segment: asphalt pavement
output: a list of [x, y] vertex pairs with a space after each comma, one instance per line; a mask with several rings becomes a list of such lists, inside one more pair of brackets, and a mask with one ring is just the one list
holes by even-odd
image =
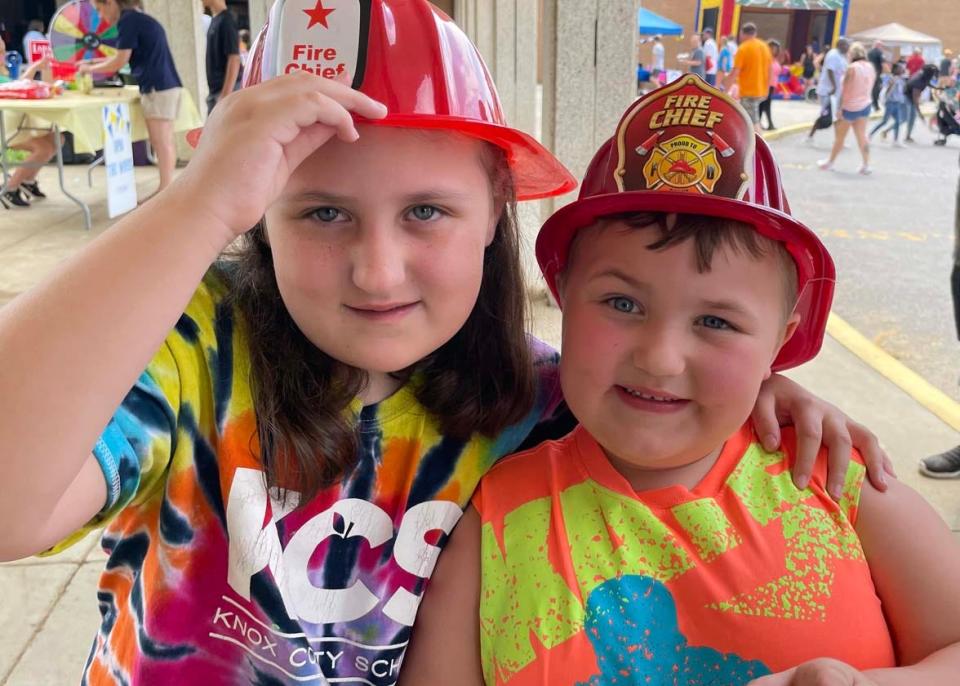
[[934, 134], [920, 121], [913, 132], [916, 143], [897, 148], [876, 136], [871, 146], [871, 176], [857, 174], [861, 158], [851, 135], [832, 172], [820, 170], [816, 163], [828, 155], [832, 137], [830, 130], [817, 133], [813, 146], [807, 145], [805, 133], [785, 136], [770, 143], [780, 163], [783, 180], [794, 214], [818, 232], [835, 259], [838, 275], [833, 311], [875, 344], [955, 400], [960, 400], [960, 344], [954, 322], [950, 290], [960, 138], [950, 137], [945, 147], [933, 146]]

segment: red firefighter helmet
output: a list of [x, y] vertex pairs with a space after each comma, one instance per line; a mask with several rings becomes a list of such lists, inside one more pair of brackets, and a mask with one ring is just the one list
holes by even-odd
[[620, 121], [614, 135], [601, 146], [588, 167], [577, 200], [556, 211], [543, 226], [536, 241], [536, 256], [551, 291], [558, 300], [557, 277], [566, 266], [570, 245], [577, 231], [608, 215], [633, 212], [685, 213], [730, 218], [753, 226], [762, 235], [784, 243], [796, 265], [798, 278], [798, 302], [795, 310], [802, 316], [797, 331], [774, 360], [773, 370], [789, 369], [813, 358], [821, 347], [833, 295], [836, 271], [828, 251], [812, 231], [792, 217], [773, 155], [738, 103], [695, 76], [688, 75], [633, 102]]
[[568, 192], [576, 188], [576, 179], [549, 151], [529, 135], [506, 125], [495, 86], [476, 48], [452, 19], [425, 0], [276, 0], [267, 23], [250, 48], [243, 83], [245, 87], [300, 68], [331, 78], [347, 72], [354, 88], [385, 104], [389, 113], [384, 119], [363, 122], [374, 125], [454, 131], [495, 144], [506, 152], [517, 200], [539, 199]]

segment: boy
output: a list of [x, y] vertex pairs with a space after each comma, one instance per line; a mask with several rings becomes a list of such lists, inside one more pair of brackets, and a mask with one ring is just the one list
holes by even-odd
[[751, 682], [767, 685], [953, 684], [960, 664], [960, 598], [954, 591], [960, 554], [947, 528], [916, 494], [895, 483], [881, 507], [858, 462], [852, 463], [842, 492], [828, 493], [821, 467], [802, 491], [790, 482], [788, 471], [796, 447], [787, 437], [784, 453], [766, 453], [747, 419], [761, 382], [772, 372], [811, 360], [821, 345], [833, 292], [834, 264], [815, 234], [791, 217], [772, 156], [763, 141], [753, 136], [750, 118], [733, 100], [689, 75], [635, 102], [591, 163], [577, 201], [553, 214], [537, 238], [538, 261], [564, 312], [561, 381], [565, 398], [581, 425], [565, 438], [509, 458], [489, 472], [447, 546], [422, 606], [403, 674], [407, 684], [661, 684], [737, 686]]

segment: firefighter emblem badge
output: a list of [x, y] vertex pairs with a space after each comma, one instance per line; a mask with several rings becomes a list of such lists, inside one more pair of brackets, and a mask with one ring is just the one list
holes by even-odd
[[658, 145], [652, 151], [643, 169], [649, 190], [657, 190], [665, 185], [671, 188], [711, 193], [722, 172], [714, 146], [689, 135], [680, 135]]
[[741, 199], [749, 187], [754, 149], [752, 124], [744, 111], [729, 96], [711, 88], [697, 77], [689, 75], [640, 99], [621, 121], [615, 139], [618, 158], [615, 179], [619, 191], [638, 190], [696, 193]]

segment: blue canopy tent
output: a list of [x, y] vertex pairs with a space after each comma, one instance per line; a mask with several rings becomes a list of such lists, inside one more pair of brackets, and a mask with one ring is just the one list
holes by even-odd
[[638, 11], [638, 26], [640, 35], [683, 35], [684, 31], [682, 26], [651, 11], [641, 7]]

